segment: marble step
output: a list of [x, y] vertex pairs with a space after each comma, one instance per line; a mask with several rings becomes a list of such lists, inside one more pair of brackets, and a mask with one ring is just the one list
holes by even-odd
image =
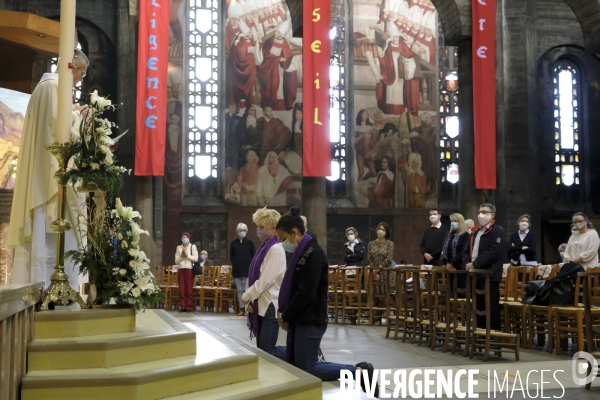
[[195, 355], [197, 350], [196, 345], [196, 332], [187, 327], [163, 310], [150, 310], [136, 315], [136, 331], [132, 332], [69, 338], [35, 339], [28, 345], [28, 371], [71, 369], [98, 368], [105, 368], [185, 356]]
[[35, 321], [34, 338], [37, 339], [80, 337], [130, 332], [136, 332], [135, 313], [133, 309], [91, 309], [93, 310], [60, 311], [56, 310], [52, 311], [35, 312]]
[[76, 369], [43, 371], [31, 371], [22, 379], [21, 400], [80, 399], [92, 400], [97, 399], [126, 400], [156, 400], [198, 391], [202, 391], [240, 382], [256, 379], [258, 375], [258, 360], [256, 355], [236, 355], [207, 361], [200, 360], [195, 356], [180, 357], [157, 361], [107, 368]]

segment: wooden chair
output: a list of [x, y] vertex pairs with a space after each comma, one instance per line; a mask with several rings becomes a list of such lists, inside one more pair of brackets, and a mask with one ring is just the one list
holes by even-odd
[[337, 265], [330, 265], [328, 269], [328, 312], [330, 317], [333, 321], [333, 323], [337, 324], [339, 319], [339, 312], [341, 301], [340, 274]]
[[201, 284], [199, 288], [199, 294], [200, 312], [204, 312], [208, 309], [214, 313], [217, 300], [217, 292], [220, 280], [219, 271], [220, 267], [206, 266], [203, 269]]
[[[598, 317], [600, 316], [600, 288], [598, 285], [600, 282], [600, 272], [586, 272], [577, 274], [582, 278], [583, 292], [583, 301], [586, 345], [586, 351], [597, 359], [600, 358], [600, 347], [597, 342], [600, 342], [600, 321]], [[589, 362], [587, 374], [589, 376], [592, 372], [592, 366]], [[588, 391], [592, 387], [590, 382], [585, 387]], [[600, 369], [597, 375], [600, 376]]]
[[[394, 340], [397, 340], [399, 333], [407, 329], [412, 336], [413, 332], [414, 322], [410, 312], [406, 313], [404, 312], [413, 307], [414, 295], [412, 291], [412, 283], [407, 283], [407, 279], [412, 278], [412, 272], [418, 272], [418, 269], [402, 267], [397, 266], [390, 269], [389, 274], [390, 282], [395, 282], [395, 291], [394, 296], [390, 296], [390, 300], [388, 303], [388, 317], [386, 320], [386, 338], [388, 338], [392, 329], [394, 330]], [[404, 317], [409, 314], [409, 327], [406, 326], [407, 322]]]
[[167, 285], [165, 295], [165, 309], [170, 310], [173, 308], [179, 308], [180, 304], [180, 294], [178, 280], [177, 275], [177, 271], [171, 267], [166, 268]]
[[235, 315], [238, 312], [239, 304], [237, 297], [237, 289], [231, 288], [232, 278], [232, 269], [228, 266], [221, 266], [220, 273], [219, 285], [217, 289], [216, 312], [220, 313], [229, 312], [229, 305], [231, 302]]
[[[431, 293], [433, 289], [433, 269], [422, 269], [419, 275], [419, 279], [416, 281], [413, 280], [413, 286], [419, 286], [420, 292], [418, 299], [418, 334], [419, 339], [417, 344], [421, 346], [424, 339], [428, 339], [428, 346], [431, 346], [430, 339], [432, 338], [433, 308], [432, 300], [433, 300]], [[422, 282], [425, 288], [424, 290], [421, 286]]]
[[[368, 267], [368, 283], [367, 290], [369, 295], [368, 298], [369, 324], [373, 325], [375, 319], [379, 319], [381, 324], [382, 319], [385, 318], [385, 314], [387, 311], [387, 304], [388, 296], [386, 282], [390, 274], [390, 268], [374, 268]], [[374, 270], [377, 270], [380, 278], [376, 282]]]
[[530, 271], [527, 267], [521, 266], [517, 267], [509, 267], [506, 278], [511, 288], [511, 295], [505, 298], [504, 303], [501, 298], [501, 306], [503, 309], [504, 332], [516, 334], [520, 336], [520, 342], [522, 346], [526, 347], [527, 341], [527, 334], [529, 323], [528, 316], [529, 306], [520, 302], [524, 296], [526, 284], [529, 282], [531, 276]]
[[432, 271], [431, 278], [433, 280], [432, 289], [428, 294], [431, 306], [431, 310], [430, 314], [432, 319], [431, 324], [431, 350], [435, 350], [438, 342], [442, 343], [444, 352], [446, 352], [451, 338], [452, 332], [450, 305], [451, 301], [450, 296], [449, 280], [447, 278], [447, 274], [445, 269], [436, 269]]
[[[476, 349], [483, 349], [483, 362], [488, 360], [491, 349], [500, 357], [503, 351], [510, 351], [515, 353], [516, 361], [519, 361], [519, 355], [520, 337], [516, 334], [497, 331], [491, 329], [490, 296], [490, 279], [492, 271], [488, 270], [475, 269], [468, 272], [471, 274], [471, 297], [472, 309], [471, 307], [472, 323], [470, 353], [469, 357], [473, 358]], [[486, 323], [485, 328], [477, 328], [477, 316], [484, 316]], [[484, 277], [484, 289], [477, 289], [477, 280], [480, 276]], [[483, 300], [485, 305], [485, 311], [477, 310], [478, 302]]]
[[168, 281], [168, 275], [167, 270], [171, 267], [167, 266], [160, 266], [156, 268], [156, 274], [155, 276], [158, 282], [159, 289], [162, 291], [165, 296], [163, 301], [156, 304], [156, 308], [165, 308], [166, 306], [167, 293]]
[[[352, 324], [360, 325], [360, 318], [362, 314], [362, 302], [363, 294], [367, 291], [361, 288], [363, 270], [354, 266], [351, 267], [344, 267], [338, 268], [341, 278], [342, 319], [340, 324], [345, 324], [346, 319], [349, 319]], [[355, 272], [354, 277], [350, 277], [346, 272], [351, 271]]]
[[[446, 323], [451, 325], [452, 333], [452, 354], [455, 354], [460, 345], [464, 345], [463, 356], [468, 356], [471, 339], [472, 322], [471, 311], [471, 278], [469, 272], [463, 270], [447, 271], [448, 276], [451, 281], [450, 302], [449, 306], [450, 312], [450, 317]], [[465, 276], [465, 287], [462, 288], [458, 286], [459, 276]], [[444, 352], [447, 348], [446, 342], [444, 345]]]
[[397, 291], [402, 298], [403, 304], [403, 317], [404, 325], [402, 341], [406, 342], [407, 336], [411, 336], [411, 343], [415, 343], [420, 329], [420, 312], [419, 308], [421, 304], [420, 300], [421, 296], [420, 282], [419, 280], [421, 271], [418, 269], [409, 269], [406, 274], [406, 278], [403, 283], [403, 287], [401, 291]]

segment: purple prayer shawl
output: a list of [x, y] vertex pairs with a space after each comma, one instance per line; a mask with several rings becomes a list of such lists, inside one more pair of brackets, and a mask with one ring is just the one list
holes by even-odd
[[[259, 249], [252, 260], [249, 270], [248, 287], [251, 287], [260, 277], [260, 270], [263, 262], [272, 246], [280, 242], [277, 236], [274, 236], [266, 241]], [[258, 330], [259, 326], [258, 321], [258, 298], [252, 303], [253, 312], [248, 314], [248, 326], [250, 330], [250, 339], [258, 335]]]
[[[310, 235], [306, 234], [305, 235], [292, 255], [287, 265], [287, 267], [281, 287], [278, 300], [279, 309], [283, 312], [289, 303], [292, 297], [292, 281], [296, 265], [300, 259], [304, 252], [305, 247], [312, 238]], [[287, 332], [286, 347], [286, 361], [293, 365], [295, 364], [294, 353], [294, 347], [295, 327], [291, 323]]]

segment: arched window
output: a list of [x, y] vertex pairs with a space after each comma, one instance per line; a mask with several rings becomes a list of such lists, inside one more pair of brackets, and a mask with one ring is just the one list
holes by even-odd
[[560, 60], [555, 64], [553, 72], [553, 89], [554, 99], [553, 104], [554, 128], [556, 185], [571, 186], [580, 184], [580, 113], [579, 109], [580, 83], [580, 76], [577, 69], [573, 63], [567, 60]]
[[331, 99], [330, 108], [330, 140], [332, 148], [332, 175], [328, 177], [328, 197], [333, 198], [345, 197], [346, 193], [346, 111], [346, 33], [345, 29], [346, 13], [345, 0], [331, 0], [331, 28], [330, 35], [331, 43], [330, 88]]
[[186, 13], [189, 31], [187, 35], [188, 41], [184, 57], [184, 78], [187, 86], [186, 119], [187, 126], [183, 125], [186, 133], [186, 153], [185, 173], [188, 183], [187, 190], [205, 195], [218, 195], [218, 157], [220, 152], [219, 145], [219, 84], [220, 80], [219, 47], [220, 0], [189, 0], [189, 7]]

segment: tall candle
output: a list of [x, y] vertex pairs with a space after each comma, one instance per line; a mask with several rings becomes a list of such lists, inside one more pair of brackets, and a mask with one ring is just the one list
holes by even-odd
[[57, 124], [55, 128], [54, 137], [56, 141], [63, 143], [69, 141], [69, 136], [71, 124], [71, 116], [73, 104], [72, 96], [73, 80], [72, 72], [69, 66], [73, 59], [74, 51], [75, 31], [76, 0], [61, 0], [60, 21], [59, 56], [59, 62], [58, 71], [59, 75], [58, 84], [58, 95]]

